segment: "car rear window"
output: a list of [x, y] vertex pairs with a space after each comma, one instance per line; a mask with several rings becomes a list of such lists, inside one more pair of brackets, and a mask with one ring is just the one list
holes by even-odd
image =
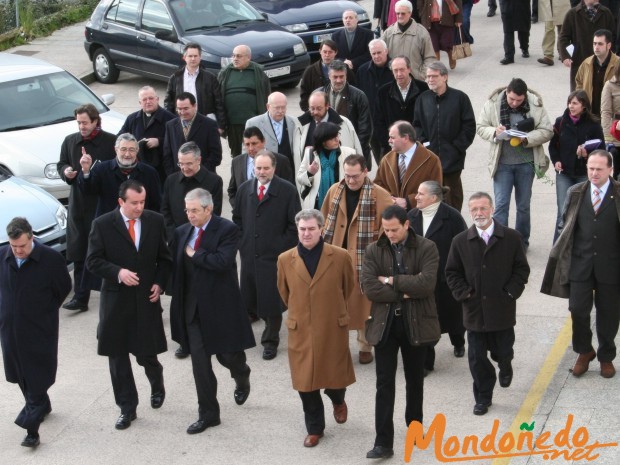
[[137, 23], [139, 0], [114, 0], [106, 15], [106, 20], [112, 21], [130, 26], [133, 26]]

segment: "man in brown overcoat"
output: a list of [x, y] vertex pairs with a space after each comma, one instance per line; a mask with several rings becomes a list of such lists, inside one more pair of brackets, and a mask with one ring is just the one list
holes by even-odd
[[308, 434], [304, 442], [304, 447], [315, 447], [322, 436], [325, 426], [324, 406], [321, 397], [320, 389], [325, 389], [325, 393], [333, 403], [333, 414], [337, 423], [344, 423], [347, 419], [347, 406], [345, 400], [346, 387], [356, 381], [348, 343], [349, 316], [347, 310], [347, 300], [354, 286], [352, 260], [345, 250], [323, 242], [321, 235], [324, 224], [323, 215], [317, 210], [307, 209], [298, 213], [295, 218], [299, 239], [297, 246], [281, 254], [278, 259], [278, 289], [284, 303], [288, 308], [288, 317], [286, 323], [288, 330], [288, 352], [293, 388], [299, 392], [303, 405], [306, 426]]

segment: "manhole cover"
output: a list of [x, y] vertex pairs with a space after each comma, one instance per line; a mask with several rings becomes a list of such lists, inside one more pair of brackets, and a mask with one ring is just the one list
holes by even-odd
[[25, 56], [31, 56], [35, 54], [39, 53], [39, 51], [21, 50], [19, 50], [12, 53], [15, 54]]

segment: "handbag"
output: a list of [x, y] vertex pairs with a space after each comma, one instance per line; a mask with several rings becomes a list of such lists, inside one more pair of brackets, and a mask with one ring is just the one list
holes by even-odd
[[466, 58], [472, 56], [471, 44], [463, 40], [462, 31], [460, 25], [458, 28], [458, 34], [455, 34], [457, 39], [459, 43], [456, 43], [456, 39], [452, 51], [452, 57], [457, 60]]

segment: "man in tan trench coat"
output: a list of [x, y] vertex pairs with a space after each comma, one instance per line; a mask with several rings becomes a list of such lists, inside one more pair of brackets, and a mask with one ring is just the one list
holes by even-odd
[[325, 426], [324, 406], [321, 397], [320, 389], [325, 389], [325, 393], [333, 403], [333, 414], [337, 423], [344, 423], [347, 419], [347, 406], [345, 400], [346, 387], [356, 381], [348, 343], [348, 332], [349, 316], [347, 310], [347, 300], [354, 286], [352, 261], [346, 251], [323, 242], [321, 234], [324, 223], [323, 215], [317, 210], [300, 211], [295, 218], [299, 239], [297, 246], [281, 254], [278, 259], [278, 288], [283, 301], [288, 308], [288, 352], [293, 388], [298, 391], [302, 401], [308, 435], [304, 442], [304, 447], [315, 447], [322, 436]]
[[393, 204], [391, 194], [368, 179], [368, 171], [365, 158], [360, 154], [347, 156], [343, 162], [344, 179], [333, 185], [327, 193], [321, 209], [326, 221], [323, 235], [325, 242], [346, 249], [351, 257], [355, 271], [355, 286], [348, 300], [350, 321], [349, 330], [357, 330], [357, 337], [359, 348], [359, 363], [364, 364], [373, 362], [372, 346], [367, 343], [364, 335], [365, 323], [370, 314], [371, 303], [363, 293], [361, 287], [360, 275], [366, 246], [377, 240], [381, 232], [381, 214], [384, 209]]

